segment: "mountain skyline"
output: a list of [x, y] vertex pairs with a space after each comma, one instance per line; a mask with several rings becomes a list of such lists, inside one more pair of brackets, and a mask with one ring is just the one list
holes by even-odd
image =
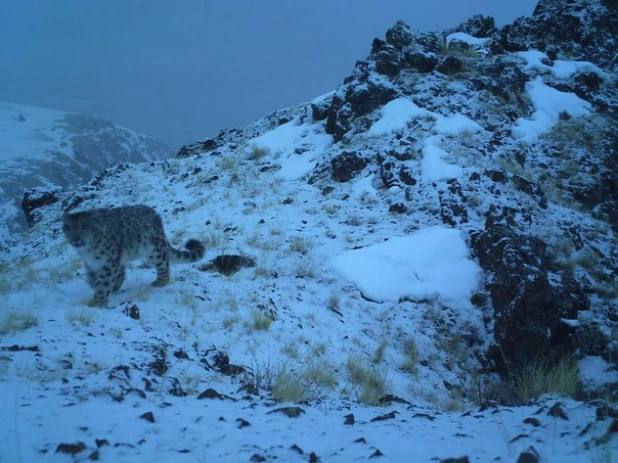
[[118, 0], [86, 5], [76, 0], [49, 3], [35, 0], [4, 2], [0, 5], [0, 16], [4, 19], [0, 34], [0, 59], [6, 67], [0, 78], [0, 100], [86, 114], [108, 119], [154, 137], [175, 147], [216, 135], [221, 129], [244, 126], [267, 113], [305, 101], [332, 90], [341, 84], [356, 60], [365, 58], [374, 37], [380, 37], [401, 18], [414, 30], [433, 31], [456, 26], [475, 14], [490, 15], [501, 26], [533, 11], [536, 1], [528, 0], [511, 4], [480, 0], [462, 3], [451, 0], [440, 0], [412, 8], [406, 0], [375, 1], [364, 0], [351, 4], [323, 0], [316, 2], [191, 2], [186, 0], [172, 3], [162, 1], [125, 3]]

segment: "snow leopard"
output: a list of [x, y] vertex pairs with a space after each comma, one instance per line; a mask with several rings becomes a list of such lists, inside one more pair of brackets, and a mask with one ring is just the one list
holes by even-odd
[[86, 268], [88, 284], [94, 289], [94, 296], [89, 305], [103, 307], [107, 306], [110, 294], [119, 291], [125, 279], [125, 267], [128, 262], [134, 260], [143, 260], [147, 265], [156, 267], [158, 278], [151, 284], [162, 287], [170, 282], [170, 262], [192, 263], [201, 260], [205, 253], [205, 247], [200, 241], [193, 239], [188, 240], [185, 245], [186, 250], [175, 249], [168, 241], [165, 234], [162, 219], [154, 209], [143, 204], [123, 207], [95, 209], [74, 213], [66, 213], [63, 217], [63, 232], [69, 243], [76, 248]]

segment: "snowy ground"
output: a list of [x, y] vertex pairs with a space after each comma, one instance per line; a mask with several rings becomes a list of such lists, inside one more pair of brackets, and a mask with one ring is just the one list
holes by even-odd
[[[481, 284], [481, 270], [471, 257], [464, 232], [444, 227], [439, 217], [420, 213], [409, 220], [393, 220], [386, 204], [401, 191], [381, 189], [374, 172], [336, 187], [329, 195], [302, 180], [333, 145], [322, 124], [298, 117], [220, 153], [137, 166], [122, 166], [76, 194], [85, 199], [78, 209], [142, 203], [155, 207], [163, 217], [171, 243], [179, 247], [188, 238], [199, 238], [208, 245], [208, 259], [236, 253], [254, 259], [255, 265], [226, 277], [204, 265], [174, 266], [172, 283], [164, 288], [150, 288], [154, 270], [132, 265], [122, 291], [111, 298], [109, 309], [93, 309], [85, 305], [92, 295], [77, 255], [61, 237], [59, 203], [47, 209], [46, 218], [17, 245], [0, 268], [3, 322], [0, 341], [1, 462], [64, 461], [175, 461], [356, 461], [383, 457], [384, 461], [431, 461], [468, 456], [471, 461], [511, 462], [532, 445], [545, 462], [616, 462], [615, 440], [601, 441], [610, 422], [597, 419], [599, 404], [586, 404], [550, 396], [529, 407], [478, 409], [476, 394], [478, 363], [461, 341], [464, 335], [481, 343], [488, 339], [481, 311], [469, 301]], [[464, 175], [478, 166], [462, 163], [444, 149], [446, 139], [483, 132], [477, 123], [459, 114], [438, 115], [399, 99], [386, 105], [365, 137], [373, 144], [421, 117], [431, 133], [422, 143], [422, 156], [408, 163], [426, 184]], [[528, 89], [538, 111], [530, 121], [517, 121], [515, 135], [525, 141], [539, 135], [539, 119], [548, 131], [556, 113], [573, 109], [575, 117], [588, 111], [573, 96], [546, 94], [540, 81]], [[301, 399], [299, 403], [273, 401], [271, 388], [285, 398], [286, 386]], [[24, 324], [23, 329], [9, 328], [11, 316]], [[593, 364], [588, 370], [598, 372], [604, 365]]]

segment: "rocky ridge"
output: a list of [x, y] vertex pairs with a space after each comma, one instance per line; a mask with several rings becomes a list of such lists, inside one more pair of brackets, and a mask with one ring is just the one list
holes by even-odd
[[[582, 355], [599, 355], [615, 365], [618, 354], [617, 324], [618, 228], [618, 59], [615, 51], [618, 28], [618, 11], [615, 1], [568, 2], [540, 0], [531, 18], [522, 18], [499, 30], [490, 17], [476, 16], [457, 27], [441, 33], [414, 33], [401, 21], [388, 31], [384, 40], [375, 39], [370, 53], [334, 93], [298, 110], [303, 117], [325, 122], [325, 130], [337, 141], [307, 179], [329, 196], [346, 195], [337, 185], [373, 174], [394, 221], [418, 220], [418, 209], [427, 211], [423, 220], [436, 221], [467, 231], [473, 251], [486, 273], [486, 299], [478, 297], [480, 308], [491, 314], [491, 328], [497, 348], [488, 348], [488, 367], [505, 377], [542, 355], [557, 359], [575, 351]], [[415, 120], [384, 143], [377, 143], [365, 134], [380, 117], [380, 108], [397, 98], [408, 98], [418, 106], [441, 116], [456, 112], [480, 124], [484, 130], [440, 139], [440, 145], [456, 164], [467, 166], [471, 174], [438, 182], [421, 182], [418, 178], [425, 139], [435, 134], [427, 121]], [[526, 88], [539, 75], [550, 88], [576, 95], [591, 105], [590, 116], [581, 118], [561, 111], [558, 122], [550, 131], [531, 142], [519, 141], [512, 131], [518, 120], [532, 117], [535, 109]], [[264, 121], [242, 131], [224, 131], [218, 137], [181, 148], [178, 157], [205, 152], [215, 156], [223, 149], [235, 149], [239, 139], [260, 135]], [[564, 77], [552, 68], [565, 61], [588, 64]], [[267, 117], [271, 124], [281, 125], [292, 119], [288, 109]], [[533, 50], [543, 53], [539, 66], [532, 65], [520, 52]]]

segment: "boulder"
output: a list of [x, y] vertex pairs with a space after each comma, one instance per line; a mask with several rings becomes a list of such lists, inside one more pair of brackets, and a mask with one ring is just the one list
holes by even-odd
[[533, 236], [516, 233], [508, 226], [496, 225], [481, 232], [471, 233], [472, 248], [487, 276], [486, 285], [490, 295], [493, 308], [494, 338], [499, 347], [508, 367], [522, 367], [542, 357], [552, 360], [573, 352], [575, 344], [574, 329], [565, 320], [575, 320], [579, 311], [589, 309], [589, 299], [571, 274], [557, 269], [542, 240]]
[[41, 213], [37, 209], [54, 203], [59, 200], [59, 195], [62, 190], [60, 187], [38, 187], [30, 190], [25, 193], [21, 203], [21, 206], [27, 222], [30, 227], [41, 219]]

